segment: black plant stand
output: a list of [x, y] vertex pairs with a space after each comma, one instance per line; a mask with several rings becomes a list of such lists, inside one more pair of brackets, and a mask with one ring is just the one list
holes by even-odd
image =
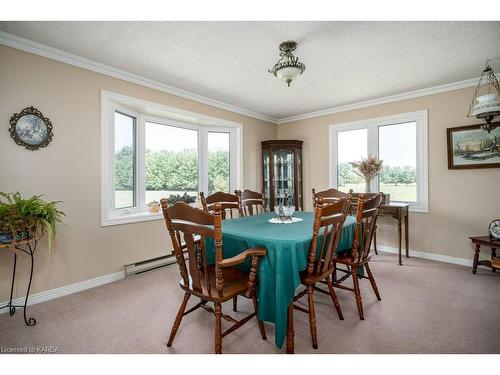
[[[10, 243], [0, 243], [0, 249], [12, 250], [14, 254], [13, 271], [11, 285], [9, 302], [5, 306], [0, 306], [0, 310], [8, 307], [10, 316], [14, 315], [16, 311], [16, 308], [22, 308], [24, 317], [25, 324], [28, 326], [34, 326], [37, 321], [33, 318], [27, 318], [27, 305], [33, 276], [34, 264], [34, 255], [37, 245], [37, 239], [30, 239], [26, 240], [18, 241]], [[24, 252], [26, 254], [30, 256], [30, 268], [29, 281], [26, 294], [23, 305], [14, 305], [12, 300], [16, 274], [17, 259], [18, 251]]]

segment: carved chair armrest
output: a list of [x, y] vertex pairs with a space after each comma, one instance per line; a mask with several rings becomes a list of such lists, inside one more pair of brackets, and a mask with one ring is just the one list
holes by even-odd
[[261, 257], [267, 255], [267, 249], [260, 247], [251, 248], [231, 258], [225, 259], [220, 263], [219, 263], [222, 268], [229, 267], [243, 263], [247, 257], [252, 257], [251, 266], [247, 283], [247, 289], [245, 293], [245, 297], [251, 298], [254, 296], [257, 278], [257, 270]]
[[227, 267], [231, 267], [239, 264], [244, 263], [247, 257], [251, 256], [252, 257], [261, 257], [266, 255], [267, 251], [265, 248], [258, 247], [256, 248], [252, 248], [248, 249], [241, 253], [233, 257], [225, 259], [224, 258], [220, 264], [223, 268]]

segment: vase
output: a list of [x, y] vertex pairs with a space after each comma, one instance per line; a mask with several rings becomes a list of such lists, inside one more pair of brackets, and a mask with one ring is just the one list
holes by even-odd
[[371, 191], [370, 184], [370, 180], [366, 180], [365, 191], [365, 193], [370, 193]]

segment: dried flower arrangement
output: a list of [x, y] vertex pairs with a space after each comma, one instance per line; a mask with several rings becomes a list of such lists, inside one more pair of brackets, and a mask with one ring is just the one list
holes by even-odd
[[362, 161], [352, 162], [348, 163], [355, 168], [354, 172], [365, 179], [366, 185], [365, 193], [370, 193], [370, 183], [373, 178], [379, 174], [382, 169], [382, 165], [383, 161], [378, 159], [376, 156], [370, 154], [367, 158], [362, 158]]

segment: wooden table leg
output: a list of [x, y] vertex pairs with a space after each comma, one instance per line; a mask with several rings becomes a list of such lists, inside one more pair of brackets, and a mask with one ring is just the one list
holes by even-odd
[[478, 263], [479, 257], [480, 248], [480, 244], [476, 244], [475, 247], [475, 251], [473, 263], [472, 273], [476, 275]]
[[293, 300], [292, 303], [288, 306], [287, 323], [287, 333], [286, 342], [287, 350], [287, 354], [294, 354], [294, 338], [293, 317]]
[[406, 215], [405, 218], [404, 227], [405, 225], [404, 233], [405, 231], [405, 242], [406, 258], [409, 258], [409, 235], [408, 231], [409, 225], [409, 215]]
[[398, 221], [398, 234], [399, 252], [399, 265], [402, 265], [402, 254], [401, 256], [402, 250], [402, 223], [400, 218]]
[[[491, 258], [493, 262], [493, 258], [496, 257], [496, 248], [491, 248]], [[496, 268], [492, 267], [492, 271], [495, 272], [496, 272]]]

